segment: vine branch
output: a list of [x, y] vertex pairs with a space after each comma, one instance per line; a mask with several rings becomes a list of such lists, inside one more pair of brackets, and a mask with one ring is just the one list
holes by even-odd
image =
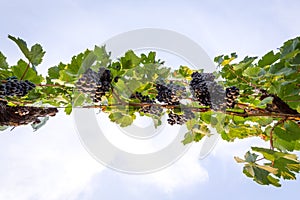
[[24, 80], [23, 79], [25, 76], [30, 66], [30, 62], [28, 62], [28, 63], [25, 70], [22, 75], [20, 79], [20, 80]]

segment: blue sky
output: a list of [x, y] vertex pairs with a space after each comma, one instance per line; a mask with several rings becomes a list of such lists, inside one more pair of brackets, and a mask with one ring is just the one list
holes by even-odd
[[[0, 49], [8, 58], [9, 64], [14, 64], [22, 55], [14, 44], [6, 38], [8, 34], [23, 38], [30, 44], [41, 43], [46, 51], [45, 59], [39, 70], [44, 73], [48, 67], [53, 66], [61, 61], [68, 62], [73, 55], [101, 43], [115, 35], [131, 30], [141, 28], [160, 28], [169, 29], [185, 35], [199, 44], [208, 54], [213, 59], [215, 55], [237, 52], [240, 57], [247, 55], [261, 55], [280, 46], [286, 40], [300, 35], [299, 9], [300, 4], [298, 0], [276, 1], [215, 1], [100, 1], [86, 0], [20, 1], [12, 0], [8, 1], [0, 0], [1, 5], [0, 20], [1, 24], [0, 35]], [[43, 199], [69, 199], [73, 200], [116, 199], [215, 199], [219, 198], [232, 199], [259, 199], [264, 198], [277, 199], [299, 196], [299, 181], [284, 181], [281, 189], [261, 186], [256, 184], [242, 174], [242, 166], [233, 161], [233, 156], [237, 155], [241, 156], [253, 145], [262, 144], [258, 140], [252, 139], [230, 143], [220, 141], [212, 153], [205, 160], [199, 160], [198, 156], [200, 144], [193, 145], [187, 154], [172, 166], [156, 173], [145, 175], [131, 175], [123, 174], [107, 169], [92, 158], [82, 146], [71, 118], [64, 117], [63, 113], [50, 120], [48, 124], [34, 134], [29, 127], [19, 127], [11, 132], [5, 131], [0, 134], [0, 199], [24, 199], [28, 200]]]

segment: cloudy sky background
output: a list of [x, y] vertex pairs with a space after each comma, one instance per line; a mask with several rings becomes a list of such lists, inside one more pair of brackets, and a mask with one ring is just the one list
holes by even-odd
[[[237, 52], [240, 57], [247, 55], [261, 55], [280, 46], [285, 40], [298, 36], [300, 32], [300, 25], [298, 9], [300, 5], [299, 1], [265, 1], [254, 1], [250, 2], [234, 1], [143, 1], [101, 1], [85, 0], [40, 1], [32, 0], [24, 1], [8, 0], [0, 0], [1, 5], [0, 20], [1, 24], [0, 35], [0, 49], [8, 58], [9, 64], [15, 64], [22, 55], [15, 45], [6, 38], [8, 34], [23, 38], [31, 45], [37, 42], [41, 44], [47, 52], [44, 61], [39, 70], [44, 73], [48, 67], [53, 66], [61, 61], [68, 62], [72, 56], [123, 32], [141, 28], [160, 28], [172, 30], [185, 35], [199, 44], [213, 60], [215, 55]], [[198, 159], [200, 144], [193, 145], [186, 155], [172, 166], [156, 173], [147, 175], [130, 175], [118, 173], [104, 167], [93, 159], [84, 149], [75, 130], [72, 118], [61, 113], [56, 117], [51, 119], [45, 127], [33, 133], [29, 127], [17, 128], [12, 131], [5, 131], [0, 133], [0, 199], [14, 200], [57, 199], [85, 200], [104, 199], [213, 199], [221, 198], [232, 199], [259, 199], [263, 198], [278, 199], [299, 196], [299, 181], [285, 181], [280, 189], [258, 185], [242, 174], [242, 165], [236, 164], [232, 157], [236, 155], [242, 156], [248, 149], [250, 145], [262, 144], [257, 140], [253, 139], [228, 143], [220, 141], [210, 156], [203, 160]]]

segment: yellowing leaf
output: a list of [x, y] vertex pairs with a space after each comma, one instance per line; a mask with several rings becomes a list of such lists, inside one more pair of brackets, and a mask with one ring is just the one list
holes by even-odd
[[274, 168], [270, 166], [264, 166], [258, 165], [256, 166], [267, 171], [271, 173], [276, 174], [278, 173], [278, 169]]
[[246, 161], [236, 156], [233, 158], [235, 159], [237, 163], [244, 163]]
[[224, 66], [228, 64], [233, 60], [235, 59], [235, 57], [231, 57], [231, 58], [225, 60], [220, 64], [223, 66]]

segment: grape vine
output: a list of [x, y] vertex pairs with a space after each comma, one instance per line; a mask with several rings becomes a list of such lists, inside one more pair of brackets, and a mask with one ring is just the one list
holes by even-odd
[[243, 173], [258, 183], [264, 185], [280, 186], [280, 179], [294, 180], [300, 169], [300, 162], [294, 152], [300, 151], [300, 38], [295, 38], [287, 41], [276, 52], [270, 51], [259, 59], [255, 57], [246, 57], [239, 62], [234, 62], [237, 58], [236, 54], [216, 56], [215, 61], [218, 65], [214, 73], [205, 73], [201, 70], [193, 70], [185, 66], [181, 66], [176, 70], [172, 70], [156, 57], [155, 51], [137, 56], [131, 49], [117, 60], [111, 60], [110, 53], [106, 52], [105, 47], [95, 46], [94, 50], [89, 50], [72, 57], [70, 64], [61, 63], [49, 68], [46, 76], [40, 75], [37, 70], [45, 53], [40, 44], [35, 44], [29, 49], [25, 41], [19, 38], [9, 36], [18, 46], [27, 60], [20, 59], [15, 66], [9, 66], [4, 55], [0, 51], [0, 129], [30, 124], [36, 130], [44, 125], [50, 116], [55, 116], [58, 111], [63, 110], [68, 116], [74, 107], [100, 109], [107, 114], [110, 120], [122, 127], [131, 125], [137, 115], [152, 117], [155, 127], [162, 124], [161, 118], [166, 114], [168, 125], [186, 125], [188, 131], [182, 140], [183, 144], [200, 141], [204, 137], [209, 137], [212, 128], [225, 140], [232, 143], [235, 139], [242, 139], [252, 137], [259, 137], [270, 144], [270, 148], [253, 147], [245, 155], [243, 159], [235, 157], [236, 162], [244, 164]]

